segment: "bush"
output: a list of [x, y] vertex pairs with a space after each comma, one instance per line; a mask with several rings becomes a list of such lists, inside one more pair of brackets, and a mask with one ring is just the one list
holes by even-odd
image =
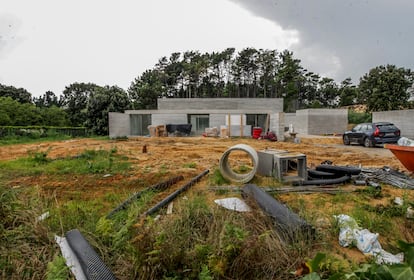
[[348, 110], [348, 123], [353, 124], [357, 124], [367, 122], [371, 122], [372, 120], [372, 114], [367, 112], [356, 112], [352, 110]]

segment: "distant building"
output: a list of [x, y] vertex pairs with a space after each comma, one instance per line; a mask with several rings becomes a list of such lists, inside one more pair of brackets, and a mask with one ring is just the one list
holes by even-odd
[[112, 138], [120, 137], [143, 136], [150, 135], [149, 126], [165, 125], [172, 124], [192, 124], [191, 135], [202, 135], [205, 131], [205, 129], [215, 127], [219, 128], [227, 127], [231, 136], [251, 136], [254, 127], [261, 127], [263, 130], [268, 129], [274, 131], [278, 136], [282, 134], [284, 129], [283, 110], [283, 98], [193, 98], [189, 99], [179, 98], [173, 98], [169, 99], [158, 99], [158, 109], [154, 110], [128, 110], [123, 113], [109, 112], [109, 136]]

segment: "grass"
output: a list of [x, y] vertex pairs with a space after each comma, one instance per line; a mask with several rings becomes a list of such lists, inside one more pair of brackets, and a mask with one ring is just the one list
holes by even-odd
[[[105, 216], [136, 190], [119, 189], [115, 186], [129, 185], [131, 169], [128, 159], [115, 148], [107, 150], [86, 150], [77, 156], [54, 159], [49, 157], [49, 151], [32, 151], [26, 158], [0, 162], [0, 268], [0, 279], [67, 279], [71, 277], [54, 241], [54, 235], [62, 235], [70, 229], [79, 229], [105, 262], [119, 279], [293, 279], [293, 273], [299, 265], [314, 258], [321, 252], [326, 256], [319, 268], [320, 275], [327, 277], [337, 272], [352, 271], [359, 266], [345, 253], [354, 249], [342, 250], [332, 244], [337, 244], [339, 229], [335, 224], [332, 215], [345, 213], [354, 217], [361, 227], [380, 233], [383, 248], [396, 254], [398, 239], [414, 241], [414, 227], [413, 222], [404, 218], [404, 210], [414, 201], [412, 192], [405, 191], [403, 197], [404, 203], [400, 208], [392, 204], [393, 197], [369, 190], [360, 192], [331, 195], [314, 195], [292, 194], [274, 196], [317, 228], [317, 235], [312, 240], [302, 236], [291, 242], [286, 242], [275, 228], [274, 221], [256, 207], [249, 213], [233, 212], [211, 203], [212, 193], [206, 188], [190, 191], [174, 200], [172, 214], [167, 215], [165, 208], [158, 211], [161, 216], [143, 217], [143, 213], [167, 195], [148, 192], [109, 219]], [[173, 170], [169, 164], [157, 166], [145, 163], [140, 170], [139, 186], [143, 188], [152, 177], [163, 178], [173, 176]], [[118, 174], [113, 189], [101, 183], [105, 190], [96, 195], [88, 187], [99, 183], [96, 174]], [[40, 174], [47, 177], [54, 190], [48, 193], [45, 186], [37, 185], [29, 180], [17, 185], [10, 183], [23, 178], [34, 178]], [[216, 166], [207, 176], [207, 186], [229, 185]], [[252, 183], [262, 186], [277, 188], [282, 185], [271, 178], [256, 176]], [[59, 189], [60, 180], [70, 180], [75, 177], [80, 188], [63, 190]], [[37, 221], [36, 217], [47, 211], [51, 214], [45, 221]], [[180, 166], [188, 169], [197, 168], [195, 163], [191, 162]], [[218, 195], [234, 196], [238, 194], [224, 192]], [[70, 196], [62, 195], [64, 191], [71, 192]]]
[[130, 166], [126, 157], [118, 154], [115, 148], [108, 151], [100, 149], [101, 150], [86, 150], [77, 156], [64, 158], [52, 159], [48, 157], [49, 151], [31, 151], [27, 157], [9, 161], [0, 162], [0, 170], [4, 170], [5, 173], [18, 174], [21, 176], [37, 175], [44, 174], [93, 174], [118, 173], [127, 172]]
[[3, 145], [27, 144], [31, 143], [35, 143], [53, 141], [59, 141], [72, 139], [72, 137], [67, 135], [57, 135], [55, 136], [45, 137], [43, 138], [39, 137], [19, 136], [7, 136], [0, 138], [0, 146]]
[[44, 207], [36, 189], [28, 190], [18, 190], [8, 188], [0, 184], [0, 217], [2, 221], [0, 228], [0, 278], [5, 279], [43, 279], [44, 277], [48, 262], [52, 260], [56, 250], [49, 237], [50, 231], [43, 223], [37, 221], [36, 218], [44, 211]]

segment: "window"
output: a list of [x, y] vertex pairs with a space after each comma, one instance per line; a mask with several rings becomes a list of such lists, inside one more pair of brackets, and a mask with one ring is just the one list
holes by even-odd
[[139, 136], [148, 135], [149, 133], [148, 127], [151, 123], [151, 115], [149, 114], [131, 114], [130, 117], [130, 129], [131, 135]]
[[246, 117], [246, 123], [247, 125], [251, 125], [253, 130], [253, 127], [260, 127], [264, 129], [267, 127], [266, 122], [268, 121], [267, 114], [247, 114]]
[[192, 133], [193, 131], [196, 135], [200, 135], [205, 132], [205, 128], [208, 128], [209, 126], [209, 115], [188, 115], [188, 122], [192, 124]]

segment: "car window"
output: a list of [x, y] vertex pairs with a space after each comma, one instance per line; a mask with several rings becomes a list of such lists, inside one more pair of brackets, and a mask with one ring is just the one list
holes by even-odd
[[353, 130], [353, 131], [357, 131], [361, 130], [362, 125], [361, 127], [361, 125], [358, 125], [354, 127]]
[[395, 125], [391, 124], [386, 124], [382, 125], [378, 125], [379, 129], [393, 130], [397, 130], [397, 127]]
[[361, 126], [361, 130], [363, 131], [366, 131], [368, 128], [368, 126], [369, 125], [365, 124]]

